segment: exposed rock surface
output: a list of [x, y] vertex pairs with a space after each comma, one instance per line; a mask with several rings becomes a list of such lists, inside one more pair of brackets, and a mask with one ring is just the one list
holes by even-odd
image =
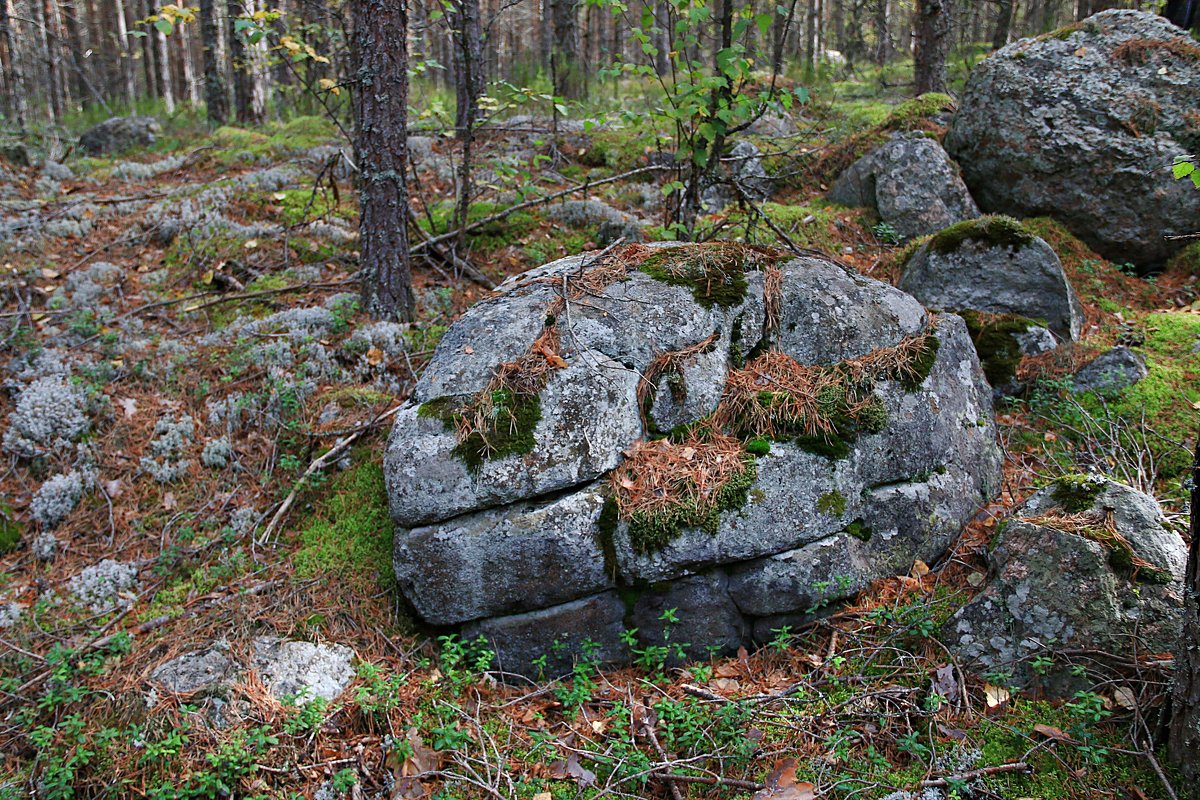
[[255, 638], [251, 663], [277, 698], [293, 697], [302, 704], [316, 698], [331, 702], [350, 684], [355, 674], [352, 664], [354, 653], [348, 646], [337, 644], [317, 644], [308, 642], [282, 640], [271, 637]]
[[144, 116], [131, 116], [127, 117], [113, 117], [92, 127], [81, 135], [79, 145], [88, 155], [95, 156], [116, 155], [137, 147], [147, 147], [153, 145], [161, 128], [156, 119]]
[[[983, 669], [1010, 670], [1019, 684], [1033, 679], [1028, 661], [1038, 654], [1048, 656], [1059, 650], [1096, 650], [1117, 655], [1171, 651], [1179, 634], [1186, 546], [1180, 536], [1169, 528], [1154, 498], [1099, 476], [1069, 476], [1032, 496], [1004, 526], [990, 549], [991, 578], [982, 591], [945, 624], [942, 638], [961, 657]], [[1062, 662], [1045, 682], [1065, 689], [1070, 683]]]
[[904, 266], [898, 286], [930, 308], [954, 312], [968, 310], [1015, 315], [1041, 321], [1060, 339], [1073, 341], [1079, 337], [1084, 317], [1083, 310], [1056, 253], [1045, 241], [1025, 231], [1017, 221], [1001, 217], [990, 217], [958, 224], [940, 232], [918, 248]]
[[896, 132], [887, 142], [858, 160], [837, 179], [828, 195], [830, 200], [843, 205], [876, 209], [883, 222], [890, 224], [902, 239], [934, 233], [955, 223], [980, 216], [979, 211], [955, 165], [937, 140], [919, 132]]
[[1125, 346], [1117, 346], [1101, 354], [1077, 371], [1072, 380], [1074, 390], [1078, 392], [1094, 391], [1103, 394], [1118, 393], [1146, 377], [1148, 372], [1145, 360], [1141, 355]]
[[165, 690], [178, 694], [189, 694], [200, 692], [222, 691], [238, 672], [238, 667], [230, 655], [228, 645], [221, 642], [202, 650], [186, 653], [162, 664], [152, 672], [150, 680]]
[[[540, 655], [557, 671], [590, 648], [600, 661], [622, 661], [631, 655], [621, 631], [637, 627], [640, 648], [664, 643], [662, 611], [680, 609], [669, 639], [691, 657], [753, 643], [764, 622], [803, 617], [812, 606], [844, 599], [879, 577], [906, 572], [915, 559], [932, 560], [999, 483], [999, 465], [988, 390], [962, 319], [944, 314], [934, 324], [912, 297], [820, 258], [801, 258], [735, 245], [621, 248], [600, 265], [587, 257], [567, 258], [509, 281], [461, 317], [443, 338], [408, 407], [399, 413], [385, 455], [385, 473], [396, 530], [394, 561], [401, 590], [425, 620], [489, 638], [502, 669], [529, 674]], [[760, 409], [795, 399], [760, 376], [781, 363], [786, 375], [826, 386], [822, 409], [810, 411], [835, 429], [824, 437], [774, 431], [759, 441], [749, 419], [733, 415], [726, 397], [737, 384]], [[686, 465], [660, 479], [667, 505], [639, 517], [618, 495], [653, 471], [655, 452]], [[690, 506], [683, 495], [693, 472], [686, 462], [733, 469]], [[705, 420], [728, 435], [678, 427], [672, 438], [646, 444], [662, 430]], [[523, 379], [534, 384], [520, 404], [513, 399]], [[518, 364], [541, 375], [540, 381], [512, 372]], [[709, 270], [687, 282], [684, 266]], [[488, 436], [504, 451], [478, 450]], [[857, 412], [845, 410], [846, 391], [854, 395]], [[779, 425], [805, 423], [779, 415]], [[562, 305], [563, 285], [575, 300]]]
[[702, 190], [702, 206], [711, 213], [717, 212], [736, 202], [741, 194], [754, 201], [761, 201], [771, 197], [775, 188], [774, 181], [766, 171], [759, 149], [751, 141], [739, 140], [722, 160], [723, 167], [728, 176], [722, 182], [715, 182]]
[[1176, 157], [1200, 151], [1200, 127], [1192, 115], [1200, 103], [1200, 48], [1188, 34], [1154, 13], [1112, 9], [1051, 34], [1010, 44], [979, 64], [971, 73], [944, 144], [962, 166], [966, 181], [983, 210], [1023, 216], [1051, 215], [1106, 258], [1153, 267], [1187, 243], [1166, 238], [1200, 230], [1200, 196], [1187, 181], [1173, 181], [1170, 168]]

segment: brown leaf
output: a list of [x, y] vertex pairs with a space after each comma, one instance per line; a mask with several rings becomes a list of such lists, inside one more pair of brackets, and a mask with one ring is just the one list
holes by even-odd
[[789, 758], [783, 761], [777, 769], [770, 774], [765, 782], [765, 788], [754, 794], [752, 800], [812, 800], [816, 797], [814, 784], [797, 781], [796, 776], [796, 760]]
[[560, 356], [551, 352], [546, 357], [547, 362], [553, 367], [558, 368], [567, 368], [567, 362]]
[[375, 347], [368, 348], [366, 355], [366, 359], [369, 365], [374, 366], [380, 365], [383, 361], [385, 356], [382, 350]]
[[163, 494], [162, 503], [164, 510], [171, 511], [176, 508], [176, 499], [173, 492], [168, 491]]
[[912, 577], [917, 578], [921, 578], [929, 574], [931, 570], [927, 564], [919, 559], [914, 562], [911, 572]]
[[412, 776], [434, 771], [440, 766], [440, 753], [425, 745], [420, 736], [416, 727], [408, 729], [406, 736], [407, 741], [412, 751], [412, 755], [404, 761], [401, 770], [402, 776]]
[[997, 686], [990, 684], [985, 684], [985, 700], [988, 708], [995, 708], [1008, 702], [1011, 696], [1010, 692], [1006, 688]]
[[556, 780], [574, 779], [579, 786], [590, 786], [595, 784], [596, 775], [579, 763], [577, 755], [571, 753], [567, 760], [556, 760], [549, 765], [550, 776]]
[[1070, 736], [1066, 734], [1060, 729], [1056, 727], [1040, 723], [1034, 725], [1034, 731], [1050, 739], [1069, 743], [1074, 741]]
[[958, 684], [952, 666], [948, 665], [937, 669], [932, 680], [931, 689], [932, 693], [940, 695], [946, 698], [952, 698], [956, 696], [958, 692]]
[[463, 351], [465, 354], [470, 355], [474, 354], [474, 348], [469, 345], [463, 347]]

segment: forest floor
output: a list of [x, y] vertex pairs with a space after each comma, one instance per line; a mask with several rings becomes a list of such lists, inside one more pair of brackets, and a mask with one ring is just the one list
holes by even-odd
[[[404, 326], [372, 324], [356, 308], [355, 196], [335, 155], [343, 144], [320, 119], [302, 118], [278, 126], [169, 134], [152, 150], [110, 160], [67, 155], [64, 168], [0, 172], [0, 381], [0, 419], [8, 420], [0, 504], [0, 797], [474, 797], [525, 798], [672, 797], [881, 798], [897, 791], [983, 798], [1167, 798], [1172, 774], [1151, 742], [1166, 702], [1165, 654], [1081, 654], [1071, 661], [1093, 687], [1065, 701], [1006, 689], [1003, 676], [964, 673], [932, 635], [986, 573], [982, 553], [999, 517], [1030, 492], [1064, 473], [1097, 470], [1155, 492], [1175, 520], [1181, 515], [1187, 447], [1200, 399], [1200, 320], [1194, 250], [1153, 280], [1106, 262], [1048, 219], [1031, 223], [1057, 249], [1088, 310], [1083, 342], [1019, 366], [1028, 391], [997, 410], [1006, 460], [1004, 492], [942, 561], [872, 587], [857, 602], [751, 653], [675, 669], [654, 652], [620, 671], [580, 664], [572, 675], [522, 686], [497, 682], [478, 646], [415, 625], [395, 593], [381, 460], [390, 411], [403, 400], [447, 325], [487, 290], [438, 262], [414, 261], [420, 321]], [[831, 206], [819, 199], [831, 167], [889, 124], [886, 106], [850, 102], [812, 107], [786, 143], [760, 141], [782, 188], [762, 209], [798, 245], [828, 251], [868, 276], [892, 281], [901, 252], [868, 211]], [[553, 135], [536, 118], [483, 137], [477, 220], [524, 197], [588, 184], [653, 163], [664, 137], [651, 130], [610, 128]], [[212, 701], [152, 689], [150, 674], [170, 658], [220, 642], [241, 659], [263, 635], [346, 645], [355, 651], [353, 684], [336, 702], [278, 700], [246, 672], [219, 699], [233, 714], [214, 716]], [[469, 257], [492, 281], [598, 245], [602, 218], [536, 206], [471, 232]], [[1064, 391], [1062, 377], [1117, 341], [1140, 347], [1152, 371], [1135, 393], [1111, 404], [1083, 403]], [[434, 136], [414, 143], [420, 224], [440, 234], [452, 218], [453, 140]], [[639, 175], [564, 197], [599, 200], [662, 231], [662, 194], [653, 176]], [[74, 387], [53, 431], [36, 428], [36, 402], [18, 409], [15, 398], [32, 385]], [[702, 220], [710, 236], [773, 241], [757, 213], [730, 209]], [[335, 443], [335, 458], [309, 469]]]

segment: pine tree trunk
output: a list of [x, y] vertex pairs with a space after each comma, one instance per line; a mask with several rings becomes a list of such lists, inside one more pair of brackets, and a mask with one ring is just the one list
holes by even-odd
[[456, 129], [458, 138], [463, 141], [477, 121], [478, 113], [478, 101], [485, 89], [485, 73], [483, 61], [483, 38], [479, 0], [455, 0], [449, 18], [454, 46], [453, 56], [456, 102]]
[[165, 109], [168, 114], [173, 113], [175, 109], [175, 95], [171, 71], [167, 39], [162, 32], [156, 30], [150, 35], [154, 36], [156, 52], [156, 63], [159, 71], [158, 80], [160, 91], [160, 96], [164, 104]]
[[580, 47], [578, 25], [578, 14], [579, 0], [552, 0], [552, 10], [554, 33], [551, 59], [554, 82], [554, 94], [570, 100], [584, 99], [586, 92], [586, 86], [579, 58]]
[[1172, 711], [1168, 742], [1170, 756], [1179, 768], [1184, 778], [1184, 785], [1191, 787], [1192, 798], [1200, 798], [1200, 444], [1194, 456], [1190, 510], [1190, 543], [1184, 583], [1185, 598], [1183, 628], [1174, 663], [1174, 681]]
[[874, 59], [876, 66], [882, 66], [886, 64], [891, 54], [891, 42], [889, 28], [889, 0], [875, 0], [875, 15], [874, 20], [877, 38]]
[[231, 65], [234, 101], [234, 112], [237, 122], [241, 124], [251, 124], [255, 122], [252, 79], [250, 72], [250, 57], [244, 36], [235, 30], [235, 24], [242, 11], [236, 0], [226, 0], [227, 8], [227, 20], [230, 46], [229, 50]]
[[914, 48], [915, 93], [919, 95], [929, 92], [946, 92], [946, 61], [951, 41], [951, 12], [948, 0], [917, 0], [915, 9]]
[[6, 86], [11, 90], [9, 112], [16, 122], [20, 132], [25, 133], [28, 122], [28, 114], [27, 99], [23, 74], [20, 63], [20, 54], [16, 51], [12, 17], [9, 6], [10, 0], [0, 0], [0, 38], [4, 47], [5, 59], [3, 65]]
[[229, 108], [227, 95], [218, 57], [220, 31], [218, 25], [214, 0], [199, 0], [199, 16], [204, 77], [204, 90], [207, 120], [214, 125], [224, 124], [228, 119]]
[[364, 309], [373, 317], [411, 321], [414, 315], [408, 233], [407, 142], [407, 3], [394, 0], [352, 0], [353, 52], [356, 63], [355, 112], [355, 151], [360, 173], [360, 261]]
[[992, 49], [999, 49], [1007, 45], [1011, 32], [1013, 16], [1013, 0], [998, 0], [998, 14], [992, 36]]

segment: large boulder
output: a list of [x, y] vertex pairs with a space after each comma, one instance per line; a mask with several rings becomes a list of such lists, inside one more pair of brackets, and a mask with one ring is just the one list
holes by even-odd
[[944, 142], [948, 151], [962, 166], [967, 184], [984, 211], [1024, 216], [1051, 215], [1106, 258], [1152, 268], [1187, 244], [1167, 237], [1200, 231], [1200, 194], [1187, 182], [1173, 180], [1170, 167], [1177, 157], [1200, 151], [1200, 128], [1194, 112], [1200, 105], [1200, 45], [1164, 18], [1145, 12], [1112, 9], [1037, 39], [1023, 39], [1000, 50], [973, 69]]
[[858, 160], [837, 179], [828, 195], [829, 200], [843, 205], [876, 209], [882, 222], [892, 226], [899, 237], [905, 239], [934, 233], [956, 223], [979, 217], [979, 211], [960, 175], [959, 171], [937, 140], [921, 132], [897, 132], [885, 143]]
[[[445, 334], [408, 407], [399, 412], [385, 454], [385, 473], [396, 531], [393, 563], [401, 590], [423, 620], [440, 625], [462, 625], [464, 636], [489, 638], [506, 672], [568, 668], [573, 657], [626, 661], [631, 651], [621, 632], [637, 627], [639, 648], [670, 642], [692, 656], [763, 640], [768, 627], [807, 615], [818, 596], [821, 604], [847, 598], [876, 579], [909, 571], [915, 559], [933, 560], [999, 483], [999, 461], [988, 390], [962, 319], [947, 314], [933, 321], [913, 297], [821, 258], [801, 258], [741, 244], [626, 247], [602, 257], [569, 257], [512, 279], [470, 310]], [[679, 609], [677, 624], [659, 620], [669, 608]]]
[[1031, 234], [1015, 220], [1004, 217], [986, 217], [953, 225], [940, 232], [916, 249], [903, 267], [898, 286], [930, 308], [955, 312], [969, 310], [1018, 316], [1042, 321], [1059, 339], [1073, 341], [1079, 337], [1084, 319], [1083, 309], [1054, 250], [1044, 240]]
[[[1065, 650], [1104, 652], [1118, 656], [1171, 651], [1177, 642], [1181, 622], [1186, 545], [1179, 535], [1171, 529], [1154, 499], [1129, 487], [1098, 476], [1068, 476], [1030, 497], [1005, 524], [989, 549], [990, 578], [981, 592], [944, 625], [943, 638], [956, 655], [982, 671], [1010, 671], [1017, 685], [1031, 682], [1037, 672], [1047, 688], [1069, 692], [1077, 683], [1070, 679], [1065, 658], [1055, 661], [1055, 654]], [[1031, 662], [1040, 657], [1042, 663], [1035, 669]]]
[[138, 147], [148, 147], [154, 144], [161, 127], [155, 118], [143, 116], [131, 116], [127, 117], [113, 117], [90, 128], [80, 136], [79, 145], [88, 155], [97, 156], [116, 155]]

